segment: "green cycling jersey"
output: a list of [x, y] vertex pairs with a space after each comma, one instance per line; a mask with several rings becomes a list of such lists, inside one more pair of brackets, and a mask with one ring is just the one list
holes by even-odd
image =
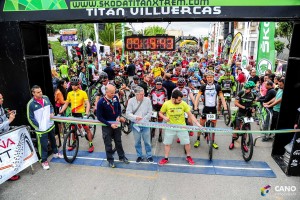
[[233, 91], [232, 92], [236, 91], [236, 86], [234, 77], [231, 75], [229, 76], [223, 75], [219, 78], [218, 83], [221, 86], [222, 90], [225, 90], [229, 88]]

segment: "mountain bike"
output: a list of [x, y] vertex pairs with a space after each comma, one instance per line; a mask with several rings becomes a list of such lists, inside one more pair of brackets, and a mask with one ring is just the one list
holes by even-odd
[[[150, 121], [153, 122], [158, 122], [158, 117], [159, 117], [158, 115], [159, 111], [152, 111], [152, 113]], [[152, 145], [152, 140], [155, 136], [155, 133], [156, 129], [154, 128], [150, 128], [151, 138], [151, 143]], [[159, 129], [159, 133], [158, 142], [160, 142], [161, 144], [162, 140], [162, 130]]]
[[253, 155], [253, 137], [251, 133], [248, 132], [252, 129], [251, 128], [251, 123], [255, 122], [252, 116], [252, 108], [247, 108], [246, 111], [246, 115], [241, 117], [237, 117], [238, 120], [240, 120], [240, 123], [239, 130], [243, 130], [247, 131], [247, 133], [245, 133], [237, 134], [238, 138], [237, 136], [236, 141], [240, 136], [241, 138], [241, 147], [243, 159], [247, 162], [248, 161], [250, 161]]
[[227, 126], [230, 124], [231, 116], [230, 104], [231, 102], [231, 89], [225, 89], [227, 90], [222, 90], [223, 92], [224, 97], [226, 102], [227, 110], [227, 112], [223, 112], [225, 111], [223, 105], [222, 103], [221, 105], [221, 112], [224, 117], [224, 121]]
[[[215, 137], [215, 133], [207, 132], [205, 132], [204, 135], [204, 137], [208, 145], [209, 149], [208, 156], [209, 154], [209, 160], [212, 160], [213, 152], [213, 145]], [[206, 127], [213, 127], [215, 126], [213, 122], [214, 121], [215, 121], [217, 116], [215, 115], [217, 114], [208, 113], [210, 114], [204, 114], [202, 115], [202, 119], [206, 119], [205, 126]]]

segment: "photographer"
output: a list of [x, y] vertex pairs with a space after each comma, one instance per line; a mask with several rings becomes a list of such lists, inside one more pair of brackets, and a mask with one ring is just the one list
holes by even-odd
[[[10, 127], [9, 124], [15, 119], [16, 111], [11, 111], [6, 114], [2, 106], [3, 104], [4, 99], [1, 93], [0, 94], [0, 134], [4, 133], [4, 132], [8, 131]], [[18, 175], [14, 175], [8, 180], [15, 181], [17, 180], [21, 177]], [[1, 139], [1, 134], [0, 136]]]

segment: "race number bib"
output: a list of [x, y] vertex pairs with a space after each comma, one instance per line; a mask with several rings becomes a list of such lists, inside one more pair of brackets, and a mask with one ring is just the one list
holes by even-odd
[[229, 93], [224, 93], [224, 97], [230, 97], [232, 95]]
[[254, 122], [254, 120], [251, 116], [250, 118], [246, 117], [244, 119], [244, 123], [250, 123]]
[[206, 114], [206, 119], [209, 120], [216, 120], [216, 114]]
[[152, 111], [152, 113], [151, 117], [156, 118], [157, 118], [157, 112], [156, 111]]

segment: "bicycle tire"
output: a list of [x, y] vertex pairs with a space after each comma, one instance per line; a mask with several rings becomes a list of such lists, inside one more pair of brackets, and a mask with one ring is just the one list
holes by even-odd
[[[63, 134], [65, 135], [69, 132], [71, 123], [62, 123], [63, 125]], [[72, 115], [70, 114], [69, 114], [65, 117], [69, 117]]]
[[[78, 153], [79, 145], [79, 139], [77, 134], [75, 130], [73, 129], [72, 129], [65, 135], [63, 145], [63, 154], [65, 161], [69, 163], [73, 163], [73, 162], [76, 158]], [[71, 151], [68, 151], [67, 148], [70, 147], [70, 146], [74, 144], [75, 148]], [[71, 138], [74, 137], [74, 140]], [[75, 141], [75, 143], [72, 142]], [[70, 154], [73, 153], [72, 155]], [[67, 153], [68, 152], [70, 153]]]
[[227, 108], [227, 113], [222, 114], [224, 115], [224, 121], [227, 126], [230, 124], [231, 118], [231, 113], [230, 106], [228, 102], [226, 102]]
[[[96, 125], [89, 125], [89, 128], [92, 134], [92, 139], [94, 139], [96, 130]], [[96, 119], [95, 115], [91, 114], [89, 116], [88, 114], [88, 119], [91, 119], [95, 120]], [[86, 140], [88, 140], [87, 133], [85, 136]]]
[[[246, 162], [250, 161], [253, 155], [253, 137], [251, 133], [248, 133], [245, 139], [244, 134], [243, 134], [241, 138], [242, 138], [241, 141], [242, 141], [241, 146], [243, 158]], [[245, 130], [249, 131], [250, 129], [250, 127], [248, 126], [243, 126], [243, 130]], [[248, 148], [248, 152], [245, 151], [243, 147], [243, 144], [246, 144]]]
[[[209, 160], [211, 161], [213, 156], [213, 140], [212, 133], [208, 132], [210, 133], [207, 133], [207, 138], [209, 150], [208, 155]], [[207, 122], [206, 121], [207, 125], [206, 127], [212, 127], [212, 122]]]
[[150, 141], [152, 145], [153, 138], [155, 137], [155, 128], [150, 128], [150, 132], [151, 136]]

